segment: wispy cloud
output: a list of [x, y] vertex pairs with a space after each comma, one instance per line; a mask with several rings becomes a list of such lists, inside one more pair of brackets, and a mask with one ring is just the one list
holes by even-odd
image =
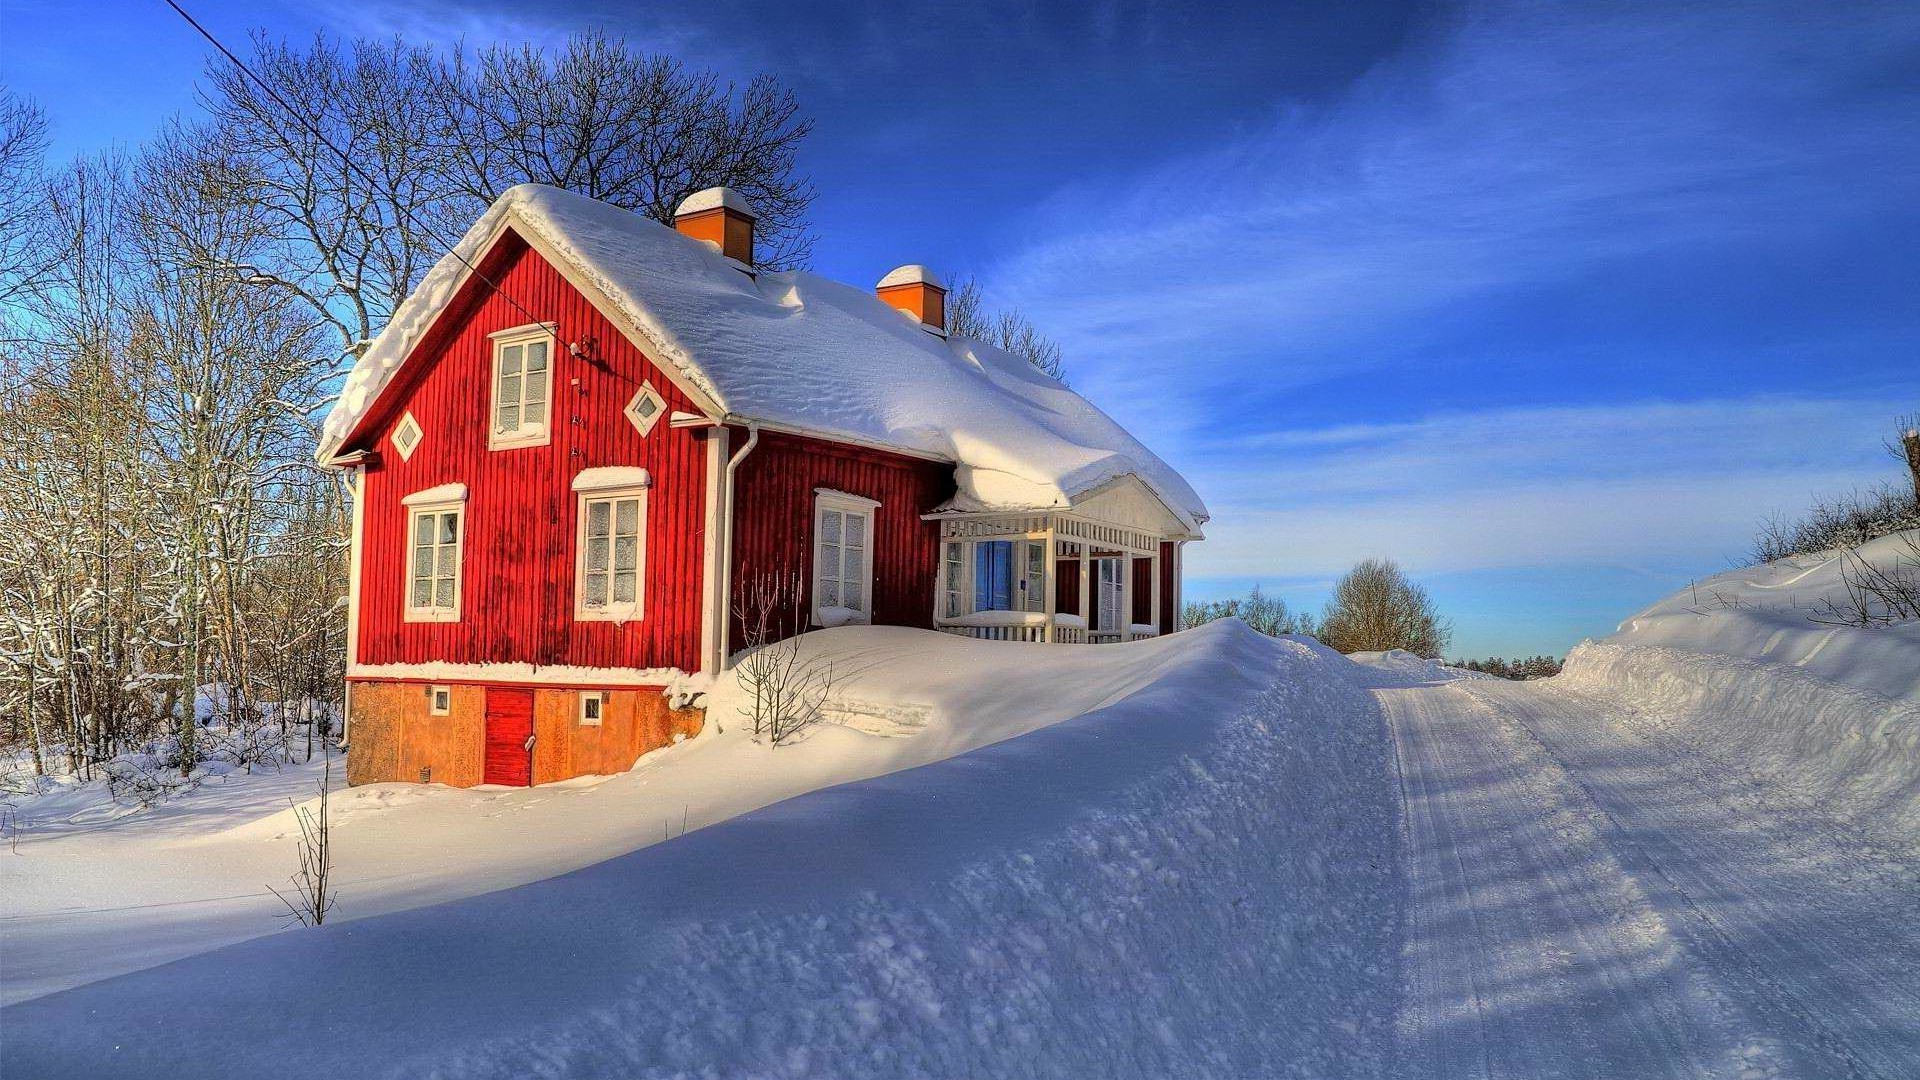
[[[1887, 412], [1881, 401], [1730, 399], [1686, 404], [1653, 403], [1606, 407], [1511, 409], [1441, 415], [1401, 424], [1353, 425], [1248, 435], [1207, 449], [1195, 479], [1215, 496], [1210, 539], [1191, 555], [1194, 572], [1214, 576], [1331, 574], [1367, 554], [1395, 557], [1426, 573], [1499, 567], [1720, 560], [1742, 554], [1756, 522], [1769, 512], [1798, 510], [1813, 494], [1843, 490], [1867, 476], [1896, 472], [1878, 448]], [[1246, 466], [1248, 445], [1264, 450], [1253, 468]]]
[[999, 266], [993, 284], [1066, 336], [1071, 352], [1125, 360], [1089, 378], [1123, 393], [1144, 382], [1137, 359], [1177, 357], [1196, 409], [1228, 387], [1263, 395], [1404, 360], [1469, 302], [1607, 272], [1630, 272], [1634, 260], [1678, 249], [1817, 235], [1839, 219], [1863, 220], [1910, 199], [1920, 162], [1920, 89], [1912, 80], [1920, 10], [1910, 4], [1516, 4], [1480, 6], [1431, 43], [1378, 68], [1334, 108], [1293, 110], [1201, 157], [1171, 162], [1096, 190], [1061, 191], [1030, 232], [1046, 239]]

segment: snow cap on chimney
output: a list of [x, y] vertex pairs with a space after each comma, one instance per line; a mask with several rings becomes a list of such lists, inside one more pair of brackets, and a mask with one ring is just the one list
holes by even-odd
[[945, 298], [948, 290], [937, 274], [924, 265], [910, 264], [894, 268], [876, 284], [876, 294], [881, 300], [913, 316], [925, 326], [944, 333], [946, 327]]
[[753, 261], [753, 234], [756, 218], [743, 197], [728, 187], [711, 187], [687, 196], [675, 210], [674, 224], [677, 231], [715, 247], [724, 255], [749, 266]]

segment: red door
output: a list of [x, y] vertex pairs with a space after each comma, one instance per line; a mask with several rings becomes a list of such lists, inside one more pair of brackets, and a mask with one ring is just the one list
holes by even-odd
[[485, 749], [483, 783], [528, 787], [531, 782], [531, 742], [534, 731], [532, 690], [487, 687], [485, 699]]

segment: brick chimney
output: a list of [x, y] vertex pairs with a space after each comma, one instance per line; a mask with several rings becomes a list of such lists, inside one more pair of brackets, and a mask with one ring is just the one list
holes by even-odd
[[753, 264], [753, 230], [756, 219], [743, 197], [728, 187], [713, 187], [688, 195], [675, 210], [674, 227], [681, 233], [712, 245], [724, 255], [749, 266]]
[[876, 284], [876, 294], [881, 300], [915, 317], [927, 328], [944, 333], [946, 329], [945, 298], [948, 290], [937, 275], [923, 265], [911, 264], [898, 267], [888, 273]]

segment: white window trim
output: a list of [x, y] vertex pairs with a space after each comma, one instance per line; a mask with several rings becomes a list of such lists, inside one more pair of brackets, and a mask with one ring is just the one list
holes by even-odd
[[[882, 505], [879, 501], [833, 489], [821, 487], [815, 489], [816, 498], [812, 518], [812, 531], [809, 570], [811, 577], [809, 584], [811, 625], [826, 626], [821, 614], [819, 566], [823, 511], [829, 510], [862, 516], [866, 519], [866, 541], [862, 548], [863, 564], [860, 575], [864, 583], [862, 607], [848, 609], [858, 611], [861, 616], [858, 623], [871, 624], [873, 617], [874, 587], [874, 550], [877, 538], [877, 509]], [[849, 607], [843, 603], [835, 606]]]
[[[429, 716], [449, 716], [451, 709], [451, 686], [444, 684], [437, 684], [428, 686]], [[443, 707], [437, 703], [443, 693], [446, 697], [447, 705]]]
[[[552, 437], [557, 389], [557, 323], [533, 323], [488, 334], [492, 343], [489, 385], [489, 409], [486, 417], [489, 450], [499, 450], [548, 445]], [[532, 433], [503, 434], [497, 430], [501, 359], [504, 347], [543, 340], [547, 345], [547, 392], [545, 421]]]
[[[667, 404], [664, 397], [655, 389], [649, 380], [644, 382], [629, 401], [623, 410], [623, 414], [644, 439], [667, 414]], [[651, 417], [642, 417], [635, 412], [640, 401], [651, 398], [656, 407]]]
[[[578, 696], [577, 719], [580, 726], [598, 727], [603, 725], [608, 701], [608, 694], [604, 691], [581, 691]], [[588, 705], [590, 701], [598, 704], [598, 716], [588, 717]]]
[[[581, 483], [578, 477], [573, 485], [576, 491], [575, 621], [606, 621], [622, 623], [643, 619], [645, 606], [648, 535], [648, 489], [651, 483], [596, 486]], [[612, 604], [599, 608], [589, 608], [585, 603], [588, 503], [593, 500], [637, 498], [639, 514], [635, 574], [635, 600], [630, 604]], [[582, 477], [595, 470], [585, 470]]]
[[[424, 430], [409, 409], [403, 416], [389, 436], [389, 441], [403, 461], [409, 461], [413, 453], [418, 450], [424, 438]], [[413, 435], [410, 443], [403, 443], [402, 436], [408, 429], [412, 429]]]
[[[464, 510], [465, 490], [463, 485], [444, 485], [443, 488], [459, 488], [459, 497], [417, 502], [418, 496], [439, 493], [440, 488], [406, 497], [403, 501], [408, 511], [404, 541], [405, 555], [402, 561], [402, 595], [405, 608], [404, 621], [412, 623], [447, 623], [460, 621], [464, 588], [464, 549], [467, 527]], [[455, 541], [454, 594], [451, 608], [415, 607], [412, 603], [414, 549], [418, 518], [423, 515], [443, 513], [453, 511], [458, 515]]]

